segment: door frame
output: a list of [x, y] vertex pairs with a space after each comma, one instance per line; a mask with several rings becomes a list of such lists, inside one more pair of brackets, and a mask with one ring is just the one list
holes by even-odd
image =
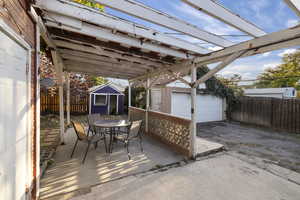
[[[10, 27], [5, 23], [3, 19], [0, 19], [0, 31], [7, 35], [10, 38], [27, 51], [26, 68], [26, 79], [27, 89], [26, 87], [27, 93], [27, 107], [28, 105], [27, 112], [27, 133], [28, 137], [27, 146], [28, 150], [27, 155], [27, 163], [28, 167], [27, 176], [27, 185], [25, 189], [24, 187], [25, 191], [25, 195], [30, 195], [33, 186], [32, 181], [33, 179], [34, 181], [34, 176], [33, 171], [36, 169], [33, 169], [34, 163], [38, 162], [35, 160], [33, 160], [32, 151], [31, 151], [34, 144], [32, 142], [33, 133], [32, 132], [32, 125], [33, 127], [32, 119], [31, 98], [31, 75], [32, 77], [31, 70], [31, 59], [32, 49], [28, 43], [18, 34]], [[27, 190], [28, 192], [27, 194], [26, 192]]]
[[110, 114], [111, 100], [111, 96], [116, 96], [116, 113], [118, 116], [119, 112], [119, 107], [118, 109], [119, 105], [119, 98], [120, 94], [116, 94], [110, 93], [112, 94], [108, 94], [108, 105], [107, 112], [109, 116]]

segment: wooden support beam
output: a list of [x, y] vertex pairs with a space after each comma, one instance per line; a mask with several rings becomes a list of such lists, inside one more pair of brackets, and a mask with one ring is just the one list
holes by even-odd
[[70, 117], [70, 76], [68, 72], [65, 72], [66, 87], [67, 91], [66, 98], [67, 96], [66, 101], [67, 101], [66, 103], [67, 119], [67, 125], [70, 125], [71, 124]]
[[122, 44], [128, 46], [142, 49], [146, 51], [150, 51], [165, 55], [173, 56], [182, 59], [187, 59], [195, 57], [187, 54], [183, 51], [177, 50], [163, 45], [157, 44], [147, 41], [141, 41], [141, 40], [122, 33], [115, 33], [108, 29], [103, 28], [95, 25], [64, 16], [52, 13], [50, 15], [48, 12], [45, 16], [47, 26], [62, 29], [84, 35], [95, 37], [100, 40], [105, 41], [110, 41]]
[[117, 59], [111, 58], [106, 57], [97, 55], [89, 54], [73, 51], [60, 51], [61, 53], [62, 58], [79, 61], [88, 62], [96, 64], [101, 64], [114, 66], [118, 68], [120, 66], [122, 66], [125, 70], [125, 68], [130, 70], [142, 72], [145, 72], [149, 69], [143, 65], [135, 63]]
[[225, 59], [233, 54], [233, 53], [238, 52], [244, 50], [248, 51], [239, 57], [245, 57], [260, 54], [267, 52], [276, 50], [295, 46], [300, 45], [300, 26], [295, 27], [291, 28], [281, 31], [273, 33], [241, 43], [224, 49], [219, 51], [214, 52], [204, 56], [198, 57], [193, 60], [189, 61], [183, 61], [183, 62], [164, 69], [154, 71], [150, 74], [141, 76], [133, 79], [134, 80], [145, 80], [148, 75], [152, 77], [161, 74], [166, 73], [166, 71], [170, 69], [174, 72], [181, 71], [187, 71], [191, 63], [194, 63], [198, 66], [206, 65], [209, 64], [219, 62]]
[[241, 31], [246, 33], [254, 37], [259, 37], [265, 35], [266, 33], [262, 30], [253, 24], [244, 19], [243, 19], [238, 15], [233, 13], [228, 9], [217, 3], [216, 1], [212, 0], [182, 0], [185, 2], [198, 10], [199, 10], [215, 18], [236, 28]]
[[300, 1], [298, 0], [284, 0], [289, 7], [300, 17]]
[[[95, 73], [95, 75], [103, 76], [104, 77], [117, 78], [126, 79], [138, 76], [138, 74], [133, 73], [121, 72], [117, 70], [113, 70], [109, 67], [102, 67], [98, 65], [96, 65], [85, 63], [71, 62], [67, 61], [65, 66], [65, 70], [71, 72], [87, 73], [90, 74]], [[82, 66], [85, 66], [84, 71], [82, 67]]]
[[[197, 106], [197, 88], [195, 84], [191, 89], [191, 116], [190, 135], [190, 143], [192, 155], [192, 158], [196, 159], [197, 142], [196, 144], [197, 125], [196, 127], [197, 121], [197, 111], [198, 113]], [[193, 63], [191, 66], [191, 81], [194, 83], [196, 80], [196, 67]]]
[[81, 53], [85, 53], [109, 57], [111, 58], [125, 60], [129, 62], [134, 62], [138, 64], [142, 64], [145, 68], [150, 69], [152, 69], [167, 66], [167, 64], [163, 64], [160, 62], [155, 62], [146, 58], [134, 56], [134, 55], [127, 52], [125, 53], [120, 53], [112, 51], [108, 51], [96, 45], [93, 47], [87, 45], [91, 45], [89, 44], [85, 43], [79, 44], [79, 40], [77, 44], [76, 41], [69, 40], [69, 41], [58, 40], [54, 40], [54, 41], [58, 48], [65, 48], [59, 50], [63, 52], [66, 51], [75, 51]]
[[223, 69], [228, 65], [234, 61], [238, 58], [242, 56], [248, 50], [242, 50], [244, 51], [237, 52], [233, 54], [227, 58], [221, 63], [207, 73], [195, 82], [191, 83], [195, 85], [195, 87], [198, 87], [199, 84], [203, 83], [209, 79], [213, 76], [218, 72]]
[[222, 47], [227, 47], [233, 45], [233, 43], [221, 37], [203, 30], [182, 20], [175, 17], [171, 16], [149, 7], [136, 1], [132, 0], [93, 0], [93, 1], [109, 7], [128, 14], [148, 21], [165, 27], [194, 37]]
[[60, 125], [60, 142], [63, 146], [64, 142], [64, 133], [65, 129], [64, 124], [64, 107], [63, 88], [63, 68], [62, 61], [59, 61], [59, 57], [56, 51], [55, 50], [51, 50], [52, 57], [54, 64], [56, 72], [59, 88], [59, 107]]
[[145, 132], [148, 133], [149, 131], [149, 118], [150, 102], [150, 78], [147, 79], [146, 92], [146, 109], [145, 124]]
[[48, 1], [42, 0], [44, 1], [37, 1], [40, 8], [45, 10], [48, 12], [56, 13], [77, 19], [78, 20], [84, 21], [104, 27], [109, 28], [115, 31], [125, 32], [129, 34], [135, 35], [136, 37], [151, 40], [171, 46], [186, 50], [188, 52], [192, 52], [198, 54], [205, 54], [210, 52], [210, 51], [198, 45], [177, 38], [143, 26], [138, 24], [133, 23], [113, 16], [106, 13], [102, 13], [95, 10], [91, 8], [90, 9], [83, 5], [76, 3], [68, 1], [62, 0], [54, 0]]
[[[294, 42], [297, 41], [300, 37], [300, 26], [296, 26], [296, 27], [291, 28], [273, 33], [257, 38], [244, 42], [238, 44], [209, 54], [207, 55], [198, 57], [194, 59], [195, 64], [196, 63], [203, 64], [218, 62], [220, 58], [221, 60], [230, 55], [236, 52], [244, 50], [253, 50], [244, 56], [248, 56], [256, 54], [258, 54], [256, 52], [260, 53], [270, 51], [287, 47], [299, 45], [299, 43]], [[289, 41], [293, 41], [292, 43]]]
[[120, 65], [118, 68], [113, 65], [106, 64], [104, 61], [103, 63], [96, 61], [97, 62], [78, 59], [79, 60], [65, 60], [65, 64], [72, 67], [73, 66], [77, 66], [79, 69], [80, 65], [83, 73], [86, 69], [91, 69], [96, 71], [96, 70], [100, 71], [102, 70], [108, 72], [112, 72], [110, 73], [115, 74], [134, 75], [132, 76], [142, 74], [146, 73], [143, 71], [129, 70], [131, 69], [127, 67], [129, 66], [124, 65]]
[[190, 87], [191, 87], [191, 82], [190, 82], [186, 80], [182, 77], [178, 75], [176, 75], [171, 69], [170, 71], [169, 69], [168, 74], [174, 78], [176, 80], [178, 80]]

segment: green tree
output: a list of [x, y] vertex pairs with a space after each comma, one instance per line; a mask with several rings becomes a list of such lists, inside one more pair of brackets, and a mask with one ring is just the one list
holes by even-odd
[[258, 80], [255, 84], [256, 87], [261, 88], [265, 88], [272, 87], [270, 88], [285, 87], [294, 87], [298, 89], [299, 91], [300, 87], [300, 83], [299, 85], [300, 77], [300, 49], [296, 52], [291, 54], [285, 54], [282, 60], [282, 64], [281, 64], [274, 68], [269, 68], [264, 71], [260, 76], [259, 74]]
[[239, 83], [242, 79], [241, 75], [237, 74], [234, 74], [234, 75], [228, 78], [227, 78], [220, 76], [217, 77], [221, 82], [229, 88], [232, 89], [236, 97], [237, 96], [242, 96], [243, 94], [243, 90], [239, 85]]
[[104, 6], [98, 3], [95, 3], [88, 0], [73, 0], [74, 2], [82, 4], [87, 6], [98, 10], [103, 12], [104, 10]]
[[102, 77], [96, 76], [92, 76], [91, 75], [90, 80], [94, 86], [100, 85], [108, 83], [108, 80]]

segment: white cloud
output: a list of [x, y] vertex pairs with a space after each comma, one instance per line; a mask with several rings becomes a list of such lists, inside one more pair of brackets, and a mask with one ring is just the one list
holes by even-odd
[[283, 57], [285, 54], [289, 54], [294, 53], [298, 50], [296, 49], [287, 49], [278, 54], [279, 57]]
[[263, 57], [267, 57], [271, 55], [271, 52], [265, 52], [267, 53], [263, 53], [262, 56]]
[[265, 70], [269, 68], [274, 68], [278, 66], [279, 65], [281, 64], [277, 62], [273, 62], [275, 63], [268, 63], [263, 65], [263, 70]]
[[286, 24], [287, 27], [290, 28], [288, 27], [293, 27], [299, 24], [299, 21], [295, 19], [288, 19], [287, 23]]

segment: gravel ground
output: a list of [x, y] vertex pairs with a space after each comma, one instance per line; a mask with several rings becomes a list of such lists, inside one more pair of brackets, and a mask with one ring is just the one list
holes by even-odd
[[253, 156], [258, 157], [271, 162], [278, 165], [295, 171], [300, 173], [300, 136], [298, 135], [285, 133], [283, 132], [278, 132], [263, 128], [246, 125], [237, 123], [221, 122], [211, 122], [213, 123], [198, 124], [197, 130], [198, 128], [197, 134], [199, 137], [206, 138], [212, 141], [218, 142], [224, 145], [229, 152], [233, 152], [249, 156]]

